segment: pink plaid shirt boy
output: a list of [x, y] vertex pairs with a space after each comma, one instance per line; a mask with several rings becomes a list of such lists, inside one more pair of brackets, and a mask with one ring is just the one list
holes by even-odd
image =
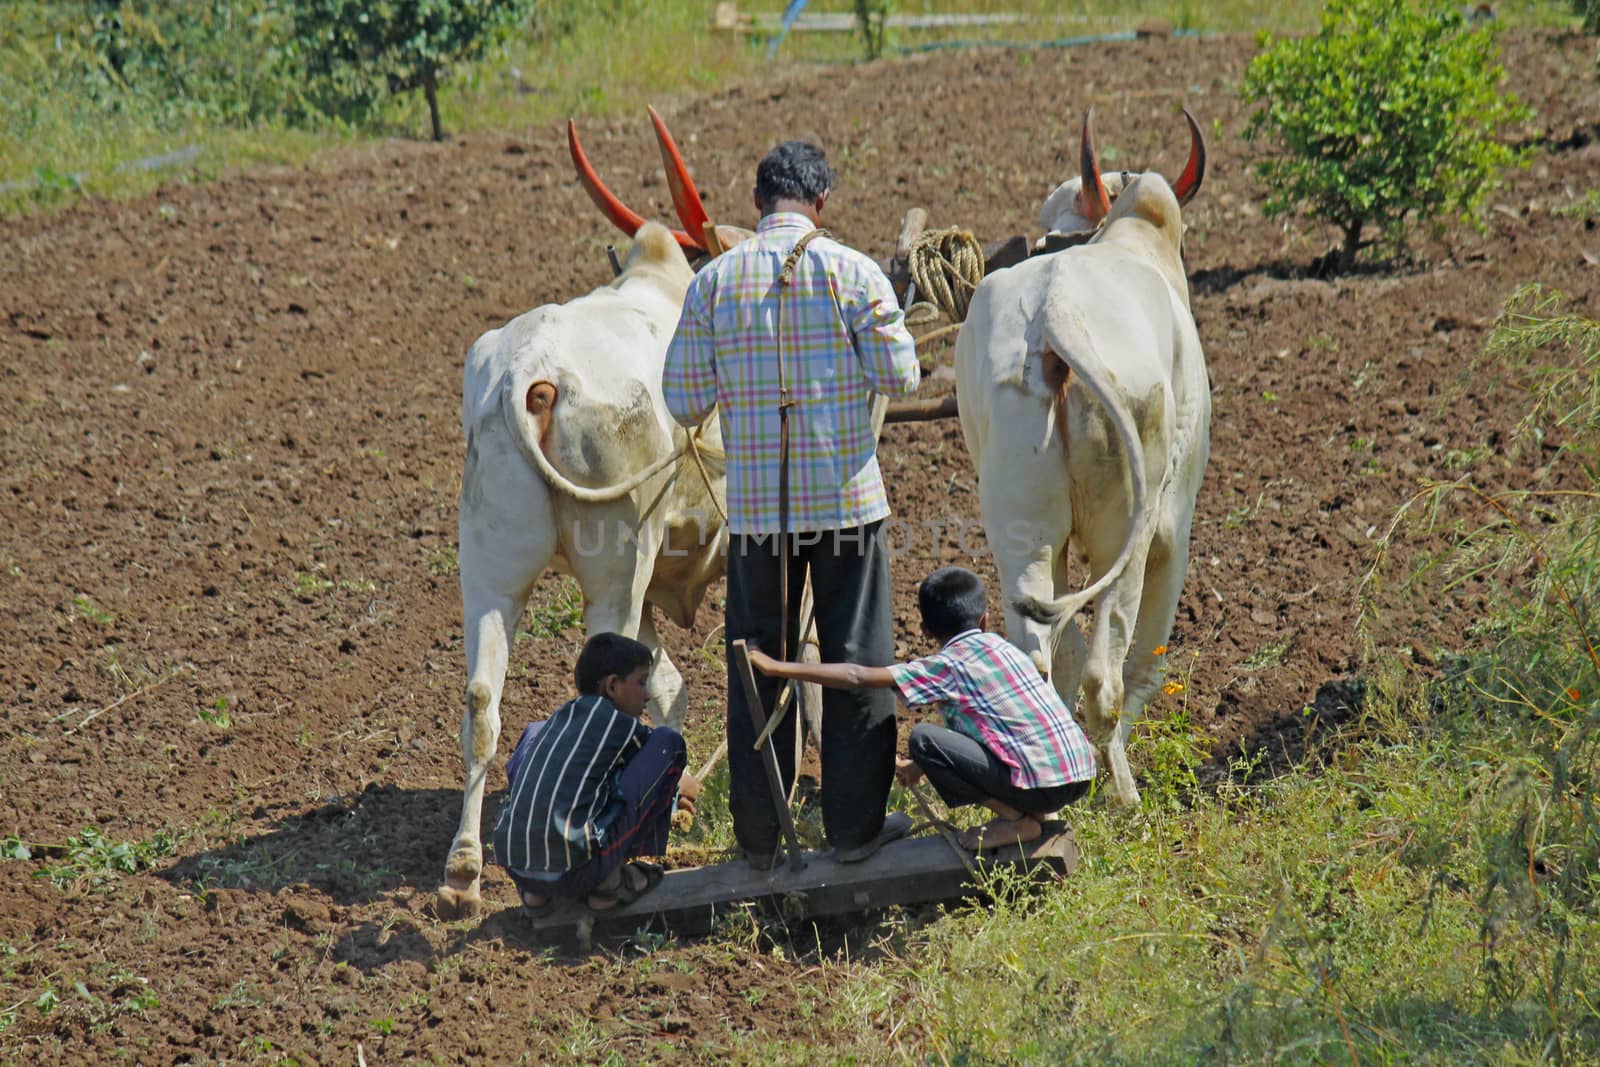
[[[808, 245], [783, 300], [781, 349], [790, 396], [789, 529], [794, 533], [860, 526], [889, 516], [871, 424], [873, 394], [903, 396], [914, 392], [921, 378], [914, 345], [887, 277], [867, 256], [821, 236]], [[803, 214], [780, 212], [763, 217], [753, 238], [738, 244], [705, 267], [691, 283], [665, 363], [662, 388], [669, 411], [684, 426], [695, 426], [718, 405], [727, 457], [727, 503], [729, 532], [744, 536], [779, 532], [780, 433], [777, 318], [779, 275], [785, 258], [813, 224]]]
[[1021, 651], [999, 635], [972, 628], [952, 638], [935, 654], [889, 667], [898, 691], [908, 706], [938, 705], [951, 728], [977, 741], [1011, 769], [1011, 783], [1019, 789], [1047, 788], [1093, 779], [1096, 771], [1095, 753], [1085, 734], [1054, 690]]

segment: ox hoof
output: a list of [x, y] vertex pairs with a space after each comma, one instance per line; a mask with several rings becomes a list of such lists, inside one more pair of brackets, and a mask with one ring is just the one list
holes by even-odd
[[434, 904], [435, 913], [441, 920], [454, 920], [474, 917], [480, 913], [483, 903], [479, 884], [475, 879], [471, 884], [463, 887], [450, 884], [441, 885], [436, 893]]

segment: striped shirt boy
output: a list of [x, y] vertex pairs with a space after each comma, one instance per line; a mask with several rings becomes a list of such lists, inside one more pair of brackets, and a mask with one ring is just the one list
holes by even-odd
[[1001, 760], [1010, 770], [1012, 784], [1019, 789], [1049, 788], [1094, 779], [1096, 766], [1092, 745], [1063, 702], [1026, 655], [1000, 635], [973, 628], [953, 636], [936, 654], [889, 666], [897, 689], [908, 706], [939, 705], [949, 728], [970, 737]]
[[532, 876], [567, 872], [584, 864], [604, 847], [608, 829], [616, 822], [624, 806], [616, 781], [624, 765], [637, 754], [652, 731], [638, 720], [623, 713], [604, 695], [581, 695], [558, 709], [533, 737], [531, 748], [512, 771], [509, 792], [493, 833], [494, 860], [515, 873]]
[[[921, 378], [913, 341], [888, 279], [870, 258], [824, 236], [809, 243], [797, 265], [792, 286], [783, 293], [781, 351], [790, 398], [789, 528], [793, 533], [863, 526], [889, 516], [871, 424], [873, 394], [904, 396], [914, 392]], [[736, 535], [772, 534], [779, 531], [779, 471], [780, 467], [778, 281], [784, 260], [813, 223], [801, 213], [778, 212], [762, 217], [754, 237], [735, 246], [704, 268], [691, 283], [664, 367], [663, 392], [668, 409], [683, 426], [697, 426], [715, 406], [720, 407], [721, 431], [727, 450], [728, 531]]]

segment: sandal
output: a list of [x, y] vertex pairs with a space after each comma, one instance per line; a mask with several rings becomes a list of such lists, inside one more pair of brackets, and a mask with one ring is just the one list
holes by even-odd
[[[659, 884], [664, 876], [664, 869], [659, 865], [643, 861], [629, 861], [620, 868], [618, 883], [614, 888], [596, 888], [589, 893], [586, 903], [591, 911], [609, 911], [630, 905]], [[642, 884], [630, 880], [630, 871], [636, 872], [643, 880]]]

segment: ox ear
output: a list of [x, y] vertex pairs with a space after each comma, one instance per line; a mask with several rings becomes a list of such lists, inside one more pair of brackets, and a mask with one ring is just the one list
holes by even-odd
[[1206, 146], [1199, 124], [1186, 107], [1183, 112], [1189, 128], [1191, 143], [1189, 157], [1184, 169], [1176, 181], [1171, 185], [1180, 206], [1187, 204], [1198, 191], [1202, 183], [1206, 167]]
[[1079, 214], [1092, 226], [1098, 226], [1110, 209], [1110, 201], [1103, 182], [1093, 141], [1092, 128], [1092, 108], [1090, 108], [1083, 122], [1080, 145], [1081, 184], [1078, 195], [1080, 209]]
[[716, 238], [719, 244], [724, 251], [754, 236], [754, 231], [740, 227], [716, 224], [714, 228]]

